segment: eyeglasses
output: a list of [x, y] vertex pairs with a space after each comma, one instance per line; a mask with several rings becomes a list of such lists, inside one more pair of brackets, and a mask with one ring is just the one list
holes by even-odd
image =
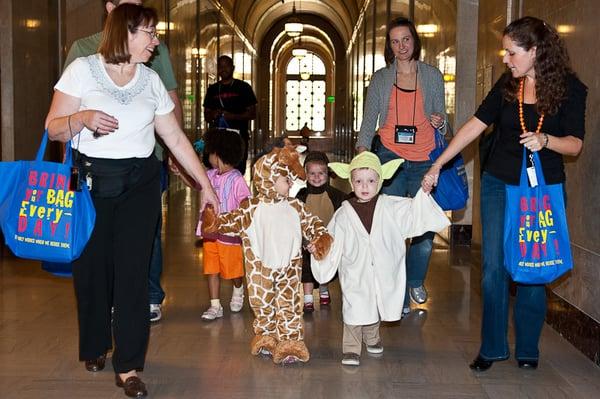
[[144, 32], [149, 35], [151, 39], [159, 39], [160, 34], [155, 31], [150, 31], [138, 28], [137, 27], [136, 31], [140, 31]]

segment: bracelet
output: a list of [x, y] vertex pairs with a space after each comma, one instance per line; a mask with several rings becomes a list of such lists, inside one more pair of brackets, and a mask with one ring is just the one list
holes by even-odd
[[544, 141], [542, 145], [542, 148], [547, 148], [548, 143], [549, 139], [549, 137], [547, 133], [543, 133]]
[[71, 139], [73, 139], [73, 134], [70, 121], [71, 119], [72, 114], [70, 114], [69, 116], [68, 114], [68, 119], [67, 119], [69, 131]]

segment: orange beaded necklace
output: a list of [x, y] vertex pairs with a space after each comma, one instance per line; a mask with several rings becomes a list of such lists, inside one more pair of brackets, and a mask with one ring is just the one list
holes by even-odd
[[[519, 117], [521, 128], [523, 133], [527, 133], [527, 130], [524, 119], [523, 107], [524, 97], [524, 87], [525, 77], [523, 77], [520, 82], [520, 89], [519, 87], [520, 92], [519, 99]], [[544, 118], [544, 112], [540, 116], [535, 133], [539, 134], [541, 130]]]

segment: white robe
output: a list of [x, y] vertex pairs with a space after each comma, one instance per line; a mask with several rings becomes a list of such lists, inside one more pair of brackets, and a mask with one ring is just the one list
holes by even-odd
[[381, 194], [376, 204], [370, 235], [366, 230], [354, 208], [348, 201], [344, 201], [333, 217], [328, 226], [328, 230], [335, 239], [328, 256], [319, 262], [312, 256], [311, 263], [312, 271], [316, 280], [322, 283], [330, 282], [337, 269], [342, 290], [344, 323], [351, 325], [368, 325], [380, 321], [395, 321], [400, 319], [404, 301], [406, 281], [406, 268], [405, 264], [406, 248], [405, 242], [407, 238], [420, 236], [428, 231], [438, 232], [451, 224], [447, 217], [431, 196], [419, 190], [413, 199]]

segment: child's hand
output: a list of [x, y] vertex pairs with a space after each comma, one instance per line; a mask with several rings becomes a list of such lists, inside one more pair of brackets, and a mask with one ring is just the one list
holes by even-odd
[[314, 240], [307, 246], [307, 250], [314, 256], [316, 260], [321, 260], [328, 254], [330, 249], [333, 242], [332, 236], [326, 233]]
[[214, 209], [212, 205], [207, 204], [202, 214], [202, 234], [209, 233], [213, 233], [217, 231], [218, 227], [218, 216]]

